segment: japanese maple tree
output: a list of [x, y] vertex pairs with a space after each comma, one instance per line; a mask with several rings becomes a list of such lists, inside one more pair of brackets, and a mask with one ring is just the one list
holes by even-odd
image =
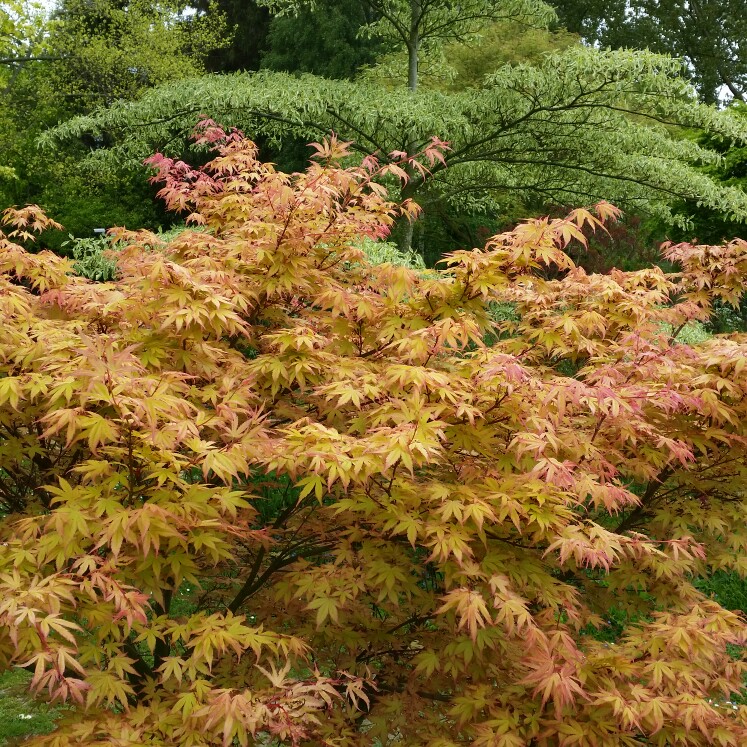
[[[477, 249], [452, 253], [439, 273], [367, 263], [359, 237], [384, 237], [397, 215], [417, 208], [392, 205], [377, 180], [427, 168], [444, 146], [436, 141], [416, 162], [342, 167], [347, 145], [333, 140], [320, 145], [308, 171], [288, 176], [259, 161], [254, 144], [205, 122], [197, 139], [217, 152], [200, 170], [158, 155], [151, 159], [168, 205], [201, 226], [166, 241], [146, 231], [118, 231], [117, 281], [97, 284], [73, 275], [70, 261], [20, 246], [50, 222], [36, 207], [6, 211], [0, 249], [0, 591], [0, 667], [29, 667], [33, 691], [73, 703], [54, 734], [31, 741], [40, 745], [252, 745], [275, 738], [286, 744], [346, 746], [382, 744], [494, 747], [577, 745], [742, 745], [747, 743], [747, 707], [723, 705], [742, 685], [747, 623], [696, 589], [695, 578], [719, 568], [747, 573], [747, 338], [735, 335], [688, 346], [677, 339], [684, 325], [707, 318], [713, 301], [737, 302], [747, 269], [747, 242], [664, 249], [681, 270], [589, 275], [573, 265], [563, 248], [617, 216], [610, 205], [526, 223]], [[602, 636], [611, 608], [627, 612], [629, 623], [612, 643]], [[495, 323], [494, 305], [513, 303], [515, 317]]]

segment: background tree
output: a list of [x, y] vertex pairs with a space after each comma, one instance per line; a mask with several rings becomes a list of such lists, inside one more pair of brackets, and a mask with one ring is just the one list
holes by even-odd
[[[488, 24], [501, 20], [511, 20], [536, 25], [544, 25], [554, 17], [550, 7], [541, 0], [472, 0], [455, 4], [441, 0], [362, 0], [361, 6], [371, 19], [358, 33], [380, 38], [402, 48], [407, 56], [407, 86], [410, 91], [417, 90], [421, 60], [424, 54], [438, 54], [444, 42], [471, 39]], [[275, 11], [297, 13], [302, 8], [316, 3], [296, 0], [261, 0]], [[413, 222], [405, 222], [402, 228], [401, 245], [408, 252], [413, 239]], [[406, 153], [415, 153], [419, 148], [418, 133], [414, 130], [407, 136], [402, 148]]]
[[520, 65], [541, 66], [548, 55], [555, 54], [578, 45], [579, 41], [578, 35], [565, 30], [531, 26], [510, 20], [493, 23], [483, 28], [478, 44], [456, 41], [445, 45], [443, 52], [445, 66], [449, 73], [446, 84], [448, 89], [455, 92], [468, 88], [482, 88], [488, 76], [506, 65], [516, 66]]
[[50, 42], [61, 59], [52, 69], [62, 95], [75, 101], [76, 108], [87, 110], [94, 106], [109, 104], [119, 99], [132, 99], [144, 90], [164, 82], [204, 72], [206, 59], [212, 51], [228, 45], [226, 19], [218, 12], [184, 14], [185, 4], [179, 1], [155, 3], [138, 0], [127, 2], [116, 0], [61, 0], [55, 14], [58, 21], [51, 36]]
[[747, 60], [744, 51], [747, 40], [747, 16], [742, 0], [582, 0], [573, 2], [554, 2], [561, 23], [570, 30], [579, 33], [590, 43], [596, 43], [614, 48], [645, 48], [684, 59], [703, 99], [709, 103], [717, 102], [724, 88], [734, 98], [744, 101], [747, 94]]
[[275, 141], [291, 138], [308, 141], [332, 130], [353, 141], [361, 155], [409, 150], [429, 142], [434, 133], [451, 144], [444, 161], [425, 174], [413, 174], [402, 194], [417, 197], [429, 212], [435, 204], [449, 205], [452, 210], [499, 215], [519, 197], [537, 204], [566, 204], [603, 196], [626, 206], [643, 209], [667, 222], [677, 218], [670, 209], [673, 198], [686, 197], [741, 220], [747, 215], [747, 198], [742, 191], [716, 182], [691, 164], [712, 161], [716, 155], [692, 141], [671, 137], [672, 125], [706, 129], [737, 140], [747, 134], [742, 121], [728, 112], [718, 112], [696, 102], [677, 62], [650, 53], [608, 52], [573, 46], [534, 65], [504, 66], [486, 79], [481, 88], [452, 92], [429, 89], [387, 88], [367, 82], [331, 81], [309, 76], [301, 78], [271, 72], [197, 79], [145, 93], [137, 102], [123, 102], [88, 117], [74, 119], [58, 128], [52, 136], [59, 138], [79, 137], [103, 131], [118, 145], [111, 154], [139, 161], [148, 150], [176, 145], [179, 152], [195, 115], [208, 112], [221, 121]]
[[[692, 216], [692, 222], [686, 229], [672, 230], [672, 238], [712, 243], [723, 241], [728, 237], [739, 236], [745, 234], [745, 226], [728, 215], [719, 215], [692, 203], [686, 203], [676, 208], [681, 212]], [[735, 143], [729, 139], [714, 136], [700, 135], [700, 141], [709, 148], [719, 153], [721, 157], [719, 161], [705, 167], [714, 180], [743, 190], [747, 189], [747, 148], [742, 144]], [[730, 110], [739, 117], [747, 121], [747, 106], [738, 102], [730, 106]]]
[[[694, 81], [701, 99], [711, 103], [722, 103], [730, 97], [737, 102], [744, 99], [747, 69], [741, 50], [747, 45], [747, 23], [742, 2], [725, 2], [666, 0], [662, 2], [603, 0], [581, 0], [577, 2], [554, 3], [562, 24], [582, 35], [587, 43], [616, 48], [645, 48], [680, 57], [686, 62], [683, 73]], [[726, 237], [744, 236], [745, 226], [730, 212], [724, 213], [699, 205], [697, 200], [684, 199], [675, 209], [681, 214], [690, 216], [693, 222], [687, 227], [660, 224], [654, 228], [655, 233], [689, 239], [697, 238], [704, 241], [719, 241]], [[705, 169], [715, 180], [744, 190], [740, 167], [742, 144], [729, 139], [704, 135], [700, 141], [723, 156], [723, 161], [706, 165]], [[698, 137], [688, 133], [685, 137]]]
[[[15, 178], [0, 182], [0, 206], [40, 202], [64, 220], [67, 230], [77, 235], [90, 235], [93, 228], [121, 224], [156, 227], [165, 217], [143, 177], [142, 167], [131, 164], [123, 168], [81, 163], [85, 157], [107, 143], [98, 133], [56, 151], [53, 156], [39, 152], [36, 140], [46, 129], [69, 117], [116, 100], [137, 97], [143, 90], [168, 80], [204, 72], [204, 62], [211, 49], [227, 44], [226, 27], [219, 13], [179, 16], [182, 4], [164, 3], [64, 0], [51, 17], [41, 8], [29, 5], [26, 15], [3, 10], [4, 17], [17, 23], [12, 61], [0, 67], [4, 82], [0, 102], [2, 159], [14, 170]], [[67, 235], [53, 232], [44, 239], [58, 249]]]
[[272, 18], [268, 9], [253, 0], [197, 0], [190, 5], [209, 15], [218, 12], [225, 18], [228, 30], [228, 34], [224, 44], [210, 51], [206, 60], [206, 68], [212, 72], [231, 72], [243, 70], [259, 70], [262, 54], [267, 50], [269, 43], [267, 38]]
[[265, 51], [262, 55], [262, 67], [273, 70], [314, 74], [329, 78], [353, 78], [361, 67], [374, 64], [378, 55], [388, 50], [388, 45], [380, 39], [362, 36], [362, 29], [373, 22], [377, 16], [374, 9], [359, 0], [322, 0], [312, 6], [300, 6], [295, 14], [276, 15], [271, 20]]
[[43, 4], [26, 0], [8, 0], [0, 10], [0, 70], [4, 79], [28, 63], [47, 59], [46, 46], [48, 30]]
[[[0, 6], [0, 100], [4, 105], [0, 106], [0, 181], [0, 188], [10, 180], [18, 177], [12, 165], [14, 161], [12, 154], [17, 145], [16, 138], [24, 139], [24, 135], [14, 126], [14, 110], [19, 101], [15, 101], [10, 106], [5, 102], [20, 82], [22, 88], [27, 88], [28, 79], [34, 75], [29, 72], [37, 63], [49, 60], [47, 19], [43, 7], [38, 4], [13, 0]], [[34, 81], [43, 85], [43, 81], [37, 76]], [[20, 99], [28, 96], [27, 89]]]
[[[418, 86], [418, 71], [421, 54], [448, 41], [469, 39], [491, 22], [510, 19], [532, 25], [546, 25], [555, 15], [543, 0], [470, 0], [456, 4], [443, 0], [359, 0], [359, 4], [369, 15], [369, 21], [362, 29], [362, 33], [382, 38], [402, 47], [407, 52], [407, 85], [410, 90], [416, 90]], [[260, 0], [275, 11], [296, 13], [305, 6], [315, 4], [299, 0]]]

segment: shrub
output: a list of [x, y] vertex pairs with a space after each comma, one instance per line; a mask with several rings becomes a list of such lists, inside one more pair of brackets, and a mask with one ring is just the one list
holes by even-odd
[[[198, 138], [217, 147], [216, 158], [199, 171], [161, 156], [153, 158], [168, 206], [209, 229], [164, 240], [147, 232], [120, 232], [117, 281], [100, 285], [70, 274], [71, 262], [48, 253], [28, 254], [15, 242], [47, 221], [35, 208], [7, 212], [0, 252], [0, 465], [0, 666], [32, 669], [32, 688], [77, 706], [52, 736], [33, 738], [37, 745], [248, 745], [274, 737], [292, 744], [351, 746], [391, 741], [428, 747], [549, 745], [739, 745], [747, 743], [747, 707], [718, 707], [741, 686], [747, 625], [693, 585], [698, 572], [746, 570], [745, 449], [747, 442], [747, 349], [741, 336], [686, 343], [675, 338], [688, 323], [707, 319], [713, 298], [736, 304], [747, 263], [747, 245], [666, 248], [681, 276], [655, 269], [595, 276], [574, 267], [562, 249], [616, 212], [606, 204], [562, 218], [534, 220], [489, 240], [484, 251], [452, 253], [439, 275], [366, 262], [359, 237], [385, 238], [397, 211], [373, 180], [382, 169], [372, 160], [343, 170], [344, 144], [325, 143], [307, 172], [288, 176], [258, 162], [253, 144], [206, 123]], [[611, 644], [597, 635], [614, 607], [630, 621]], [[564, 272], [550, 281], [535, 272], [551, 264]], [[512, 310], [492, 320], [498, 303]]]
[[416, 269], [425, 270], [425, 266], [422, 256], [413, 251], [407, 252], [403, 252], [393, 242], [385, 241], [375, 241], [364, 236], [358, 243], [358, 246], [363, 252], [367, 261], [372, 264], [380, 264], [387, 263]]
[[116, 263], [110, 253], [116, 251], [111, 242], [106, 236], [87, 238], [77, 238], [71, 235], [68, 240], [62, 244], [63, 250], [67, 250], [74, 260], [73, 269], [77, 274], [94, 281], [104, 282], [112, 280], [116, 277]]
[[[69, 235], [68, 241], [62, 243], [62, 248], [67, 254], [72, 256], [74, 273], [97, 282], [107, 282], [112, 280], [116, 277], [117, 271], [116, 253], [122, 247], [109, 236], [101, 236], [86, 238], [79, 238]], [[161, 246], [185, 231], [185, 226], [179, 225], [166, 230], [157, 232], [153, 247]]]

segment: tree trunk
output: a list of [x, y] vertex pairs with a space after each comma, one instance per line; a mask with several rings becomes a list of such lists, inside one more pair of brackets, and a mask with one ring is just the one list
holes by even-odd
[[[421, 16], [421, 0], [410, 0], [410, 36], [407, 44], [408, 56], [408, 89], [413, 92], [417, 90], [418, 82], [419, 46], [420, 42], [419, 31]], [[414, 220], [404, 219], [405, 223], [399, 243], [400, 250], [406, 252], [411, 251], [414, 228]], [[412, 156], [416, 153], [417, 143], [415, 135], [411, 132], [407, 144], [407, 156]], [[408, 165], [406, 171], [411, 179], [414, 175], [414, 169]]]
[[421, 17], [421, 4], [420, 0], [410, 0], [411, 17], [410, 22], [410, 37], [407, 45], [408, 53], [408, 88], [412, 91], [417, 90], [418, 80], [419, 46], [420, 42], [419, 33], [419, 28]]

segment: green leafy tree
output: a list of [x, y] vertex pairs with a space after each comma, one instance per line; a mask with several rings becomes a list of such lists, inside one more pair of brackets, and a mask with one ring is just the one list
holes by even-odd
[[5, 85], [14, 72], [28, 63], [48, 59], [46, 43], [48, 31], [47, 15], [43, 3], [26, 0], [9, 0], [0, 7], [0, 75]]
[[450, 90], [459, 91], [467, 87], [482, 88], [487, 77], [505, 65], [517, 66], [523, 64], [535, 67], [542, 65], [548, 55], [559, 53], [580, 43], [578, 35], [559, 29], [551, 30], [547, 28], [523, 25], [515, 21], [503, 21], [489, 25], [483, 29], [478, 44], [453, 42], [444, 46], [444, 59], [450, 73], [447, 85]]
[[[14, 23], [7, 64], [0, 66], [4, 86], [0, 92], [0, 159], [12, 169], [15, 178], [0, 180], [0, 206], [38, 202], [65, 221], [66, 228], [77, 235], [90, 236], [93, 228], [121, 224], [156, 227], [165, 218], [144, 180], [142, 166], [130, 164], [122, 169], [80, 164], [84, 158], [106, 143], [104, 138], [95, 133], [52, 154], [39, 152], [36, 139], [47, 129], [73, 115], [79, 115], [100, 104], [139, 95], [144, 89], [165, 81], [204, 72], [204, 62], [211, 49], [225, 45], [226, 26], [220, 14], [179, 15], [179, 3], [119, 2], [111, 0], [64, 0], [51, 16], [35, 5], [2, 6], [0, 22]], [[59, 249], [67, 234], [51, 232], [43, 238], [47, 245]]]
[[61, 0], [55, 15], [58, 21], [49, 41], [61, 59], [52, 69], [61, 94], [75, 101], [75, 106], [80, 110], [122, 99], [132, 99], [144, 90], [164, 82], [204, 72], [204, 61], [212, 51], [227, 45], [228, 35], [224, 17], [219, 12], [183, 14], [185, 4], [179, 0], [155, 3], [144, 0]]
[[645, 48], [683, 58], [704, 100], [713, 103], [717, 101], [723, 88], [732, 96], [744, 102], [747, 95], [747, 56], [743, 53], [747, 42], [747, 16], [743, 0], [573, 0], [554, 3], [561, 21], [571, 30], [580, 33], [589, 41], [616, 48]]
[[[0, 155], [0, 189], [17, 176], [13, 154], [18, 149], [18, 141], [27, 140], [30, 132], [33, 136], [35, 127], [29, 127], [28, 108], [28, 99], [30, 95], [28, 88], [29, 79], [34, 79], [43, 91], [43, 82], [31, 71], [37, 64], [54, 58], [48, 48], [49, 23], [44, 8], [39, 4], [14, 0], [3, 4], [0, 8]], [[17, 107], [22, 108], [21, 117], [26, 123], [25, 129], [16, 126]]]
[[697, 103], [676, 61], [649, 53], [605, 52], [578, 46], [550, 55], [537, 65], [504, 66], [487, 78], [481, 87], [452, 92], [421, 88], [415, 92], [404, 87], [384, 90], [373, 83], [327, 80], [265, 72], [195, 79], [157, 88], [133, 102], [121, 102], [90, 116], [71, 120], [52, 133], [52, 138], [74, 138], [102, 131], [116, 143], [109, 156], [139, 161], [150, 150], [173, 147], [172, 154], [180, 152], [194, 117], [207, 112], [225, 124], [236, 125], [270, 140], [300, 139], [307, 141], [331, 131], [356, 142], [354, 147], [362, 157], [425, 146], [435, 134], [450, 144], [444, 160], [424, 173], [412, 173], [401, 194], [418, 199], [428, 212], [433, 204], [446, 204], [457, 210], [501, 212], [501, 206], [519, 197], [541, 203], [567, 204], [604, 196], [629, 207], [643, 209], [667, 222], [677, 219], [671, 208], [672, 200], [682, 196], [743, 221], [747, 215], [747, 198], [741, 190], [716, 182], [692, 164], [715, 161], [717, 154], [692, 141], [672, 137], [671, 125], [699, 128], [740, 140], [747, 135], [743, 119]]
[[[708, 173], [715, 181], [747, 191], [747, 148], [744, 143], [735, 142], [728, 138], [701, 135], [700, 141], [709, 148], [719, 153], [721, 157], [718, 161], [706, 167]], [[675, 238], [685, 239], [713, 243], [722, 241], [728, 237], [745, 236], [747, 232], [744, 225], [734, 220], [732, 216], [723, 216], [691, 203], [686, 203], [679, 207], [680, 211], [692, 215], [692, 224], [685, 230], [676, 231]], [[747, 105], [735, 101], [729, 108], [737, 116], [747, 123]]]
[[363, 37], [361, 32], [375, 17], [374, 11], [358, 0], [323, 0], [311, 6], [301, 6], [295, 14], [276, 15], [271, 21], [267, 41], [267, 48], [262, 57], [262, 67], [273, 70], [302, 73], [310, 73], [329, 78], [353, 78], [362, 66], [374, 64], [377, 56], [388, 49], [388, 45], [377, 38]]
[[219, 12], [225, 19], [229, 32], [227, 43], [211, 51], [206, 60], [206, 68], [213, 72], [230, 72], [259, 69], [262, 54], [268, 49], [268, 35], [272, 18], [267, 8], [258, 4], [255, 0], [196, 0], [189, 4], [208, 14]]
[[[509, 19], [542, 26], [555, 17], [548, 5], [541, 0], [469, 0], [465, 2], [455, 3], [444, 0], [359, 0], [360, 6], [374, 17], [361, 29], [361, 33], [381, 38], [403, 47], [407, 54], [407, 85], [410, 90], [417, 90], [419, 64], [422, 53], [449, 41], [474, 38], [485, 25], [496, 21]], [[305, 6], [315, 6], [314, 0], [261, 0], [261, 2], [276, 11], [291, 13], [297, 12]]]

